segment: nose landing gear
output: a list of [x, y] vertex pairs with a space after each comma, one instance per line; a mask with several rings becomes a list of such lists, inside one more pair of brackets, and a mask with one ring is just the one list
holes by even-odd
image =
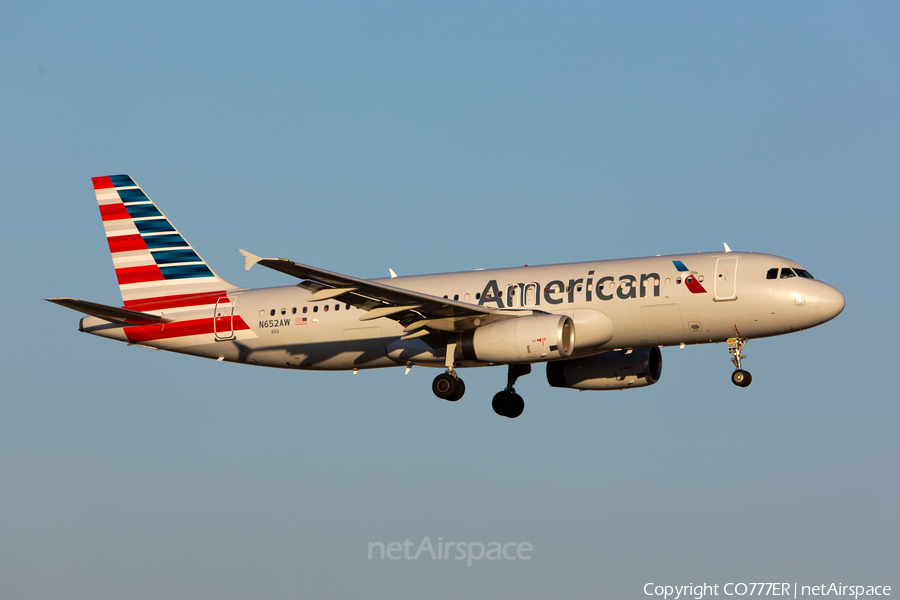
[[521, 415], [524, 410], [524, 400], [515, 392], [514, 385], [518, 377], [531, 373], [531, 364], [516, 364], [508, 366], [508, 383], [506, 388], [494, 396], [492, 403], [493, 409], [498, 415], [513, 419]]
[[749, 340], [745, 338], [738, 337], [727, 339], [727, 345], [731, 358], [732, 363], [735, 365], [735, 370], [732, 374], [731, 379], [734, 384], [740, 387], [745, 387], [749, 386], [752, 380], [751, 374], [741, 368], [741, 361], [747, 356], [742, 354], [742, 350]]

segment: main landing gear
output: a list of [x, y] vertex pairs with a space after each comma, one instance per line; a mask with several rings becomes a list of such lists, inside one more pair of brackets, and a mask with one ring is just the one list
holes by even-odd
[[454, 371], [448, 371], [437, 376], [434, 380], [432, 386], [432, 390], [437, 397], [446, 400], [454, 402], [459, 400], [465, 394], [465, 385], [462, 379], [458, 377]]
[[[518, 364], [508, 366], [508, 382], [506, 388], [495, 395], [492, 402], [493, 409], [497, 414], [511, 419], [520, 416], [524, 410], [524, 400], [515, 392], [514, 385], [518, 377], [529, 374], [531, 370], [531, 364]], [[465, 392], [465, 385], [462, 379], [458, 377], [455, 370], [449, 370], [440, 374], [433, 380], [432, 389], [435, 395], [439, 398], [453, 402], [459, 400]]]
[[752, 380], [751, 374], [741, 368], [741, 360], [747, 357], [742, 354], [742, 350], [749, 340], [745, 338], [737, 337], [739, 338], [729, 338], [727, 341], [727, 346], [731, 356], [731, 360], [735, 366], [735, 370], [732, 374], [731, 379], [734, 384], [740, 387], [745, 387], [749, 386]]
[[531, 373], [531, 364], [514, 364], [508, 366], [508, 383], [506, 388], [495, 395], [492, 402], [493, 409], [498, 415], [507, 417], [513, 419], [521, 415], [524, 410], [524, 401], [521, 396], [515, 392], [514, 385], [518, 377]]
[[[524, 400], [515, 392], [514, 385], [518, 377], [529, 374], [531, 370], [531, 364], [514, 364], [508, 366], [508, 382], [506, 388], [494, 396], [492, 406], [497, 415], [513, 418], [520, 416], [524, 410]], [[456, 340], [447, 344], [446, 363], [447, 370], [434, 378], [432, 386], [433, 393], [439, 398], [453, 402], [458, 401], [465, 394], [465, 385], [455, 372], [455, 360]]]
[[433, 393], [439, 398], [454, 402], [459, 400], [465, 394], [465, 384], [458, 376], [455, 371], [456, 340], [454, 337], [447, 345], [445, 364], [447, 368], [446, 372], [439, 375], [434, 379], [432, 386]]

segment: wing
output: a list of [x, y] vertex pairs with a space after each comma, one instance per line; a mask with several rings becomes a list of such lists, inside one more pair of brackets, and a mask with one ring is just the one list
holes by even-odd
[[405, 339], [426, 335], [429, 331], [456, 332], [468, 330], [499, 320], [518, 317], [535, 311], [498, 310], [448, 299], [419, 292], [340, 274], [294, 262], [287, 259], [262, 258], [240, 249], [245, 258], [245, 271], [258, 264], [303, 280], [298, 286], [314, 293], [306, 301], [313, 302], [333, 299], [368, 312], [359, 319], [363, 321], [381, 318], [388, 318], [403, 324], [407, 333]]

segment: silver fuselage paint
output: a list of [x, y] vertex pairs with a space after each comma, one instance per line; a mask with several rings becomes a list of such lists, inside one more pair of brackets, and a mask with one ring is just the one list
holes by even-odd
[[[820, 281], [806, 278], [766, 279], [770, 268], [801, 268], [796, 262], [772, 255], [740, 252], [704, 253], [510, 268], [378, 279], [393, 286], [502, 310], [531, 310], [568, 315], [574, 319], [576, 348], [571, 358], [617, 349], [721, 342], [736, 336], [750, 339], [784, 334], [816, 326], [837, 316], [845, 304], [839, 291]], [[444, 367], [444, 349], [419, 340], [400, 341], [404, 327], [388, 318], [359, 321], [366, 312], [332, 301], [306, 302], [311, 293], [296, 286], [229, 291], [232, 312], [249, 326], [249, 331], [230, 339], [228, 330], [209, 335], [157, 340], [143, 345], [215, 359], [274, 367], [316, 370], [366, 369], [413, 364]], [[81, 328], [89, 333], [126, 341], [122, 329], [94, 317], [84, 317]], [[467, 367], [488, 365], [474, 362], [457, 365]]]

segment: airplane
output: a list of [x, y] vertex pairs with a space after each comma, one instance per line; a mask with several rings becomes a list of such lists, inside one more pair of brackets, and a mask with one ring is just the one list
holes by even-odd
[[440, 399], [456, 402], [466, 391], [458, 369], [499, 365], [508, 366], [507, 386], [493, 397], [492, 406], [497, 415], [516, 419], [525, 408], [514, 384], [537, 363], [545, 363], [549, 386], [581, 390], [623, 390], [656, 384], [662, 372], [661, 347], [726, 342], [734, 370], [730, 378], [735, 385], [746, 388], [753, 378], [741, 365], [748, 340], [796, 332], [825, 323], [842, 312], [846, 300], [837, 289], [816, 279], [797, 263], [774, 255], [732, 251], [725, 243], [723, 251], [398, 277], [362, 279], [278, 258], [263, 258], [241, 249], [246, 270], [258, 264], [300, 280], [296, 285], [257, 289], [235, 287], [218, 276], [134, 181], [127, 174], [92, 178], [124, 305], [118, 307], [68, 298], [48, 298], [50, 302], [81, 312], [79, 331], [136, 345], [236, 363], [302, 370], [343, 370], [423, 366], [443, 369], [433, 380], [432, 391]]

